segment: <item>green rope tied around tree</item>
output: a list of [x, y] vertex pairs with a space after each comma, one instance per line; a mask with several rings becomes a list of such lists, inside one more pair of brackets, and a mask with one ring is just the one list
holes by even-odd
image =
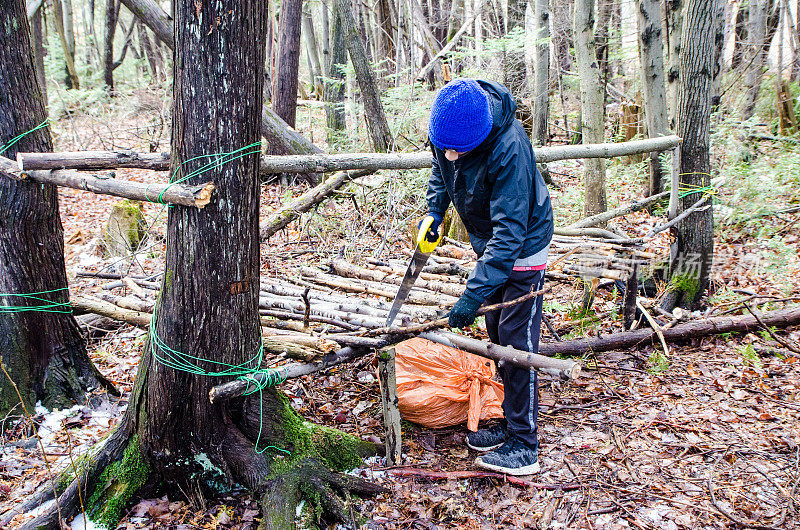
[[2, 154], [18, 142], [28, 135], [38, 130], [49, 126], [49, 119], [45, 119], [42, 123], [31, 129], [18, 135], [10, 140], [4, 145], [0, 149], [0, 154]]
[[[165, 204], [164, 196], [168, 189], [174, 185], [180, 184], [191, 178], [219, 168], [225, 164], [252, 154], [261, 154], [261, 141], [258, 141], [233, 151], [207, 155], [200, 155], [183, 161], [175, 170], [170, 178], [169, 183], [158, 195], [155, 199], [147, 199], [149, 202]], [[204, 159], [214, 159], [190, 172], [181, 178], [176, 180], [176, 176], [183, 165], [195, 160]], [[145, 196], [146, 198], [150, 184], [145, 189]]]
[[0, 314], [7, 313], [36, 312], [72, 313], [71, 305], [67, 302], [58, 302], [46, 299], [41, 295], [69, 290], [65, 287], [51, 290], [21, 294], [15, 293], [0, 293], [0, 298], [6, 297], [13, 298], [20, 298], [28, 302], [44, 302], [44, 304], [36, 305], [15, 306], [7, 305], [0, 305]]
[[[149, 328], [149, 340], [152, 347], [151, 351], [156, 361], [165, 366], [195, 375], [212, 377], [235, 376], [248, 383], [247, 389], [243, 395], [249, 395], [259, 391], [259, 431], [255, 445], [256, 452], [260, 454], [271, 448], [290, 455], [289, 451], [273, 446], [269, 446], [259, 449], [259, 445], [263, 427], [263, 389], [276, 386], [286, 380], [286, 373], [281, 374], [280, 370], [266, 369], [261, 368], [263, 357], [264, 346], [262, 341], [257, 352], [254, 356], [240, 364], [232, 364], [213, 360], [181, 352], [167, 345], [156, 333], [156, 311], [154, 310]], [[213, 366], [211, 370], [204, 368], [200, 363], [207, 363]], [[259, 374], [266, 374], [261, 378], [255, 378]]]
[[[708, 186], [701, 186], [683, 183], [678, 187], [679, 194], [679, 198], [683, 198], [690, 195], [698, 193], [702, 193], [706, 195], [714, 195], [718, 193], [717, 187], [712, 185]], [[713, 177], [709, 173], [701, 172], [691, 172], [689, 173], [683, 173], [678, 176], [697, 175], [708, 176], [709, 178]]]

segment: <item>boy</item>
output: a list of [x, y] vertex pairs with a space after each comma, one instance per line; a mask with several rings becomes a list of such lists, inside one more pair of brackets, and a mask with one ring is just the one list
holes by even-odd
[[[497, 82], [469, 79], [457, 79], [444, 86], [436, 96], [430, 115], [429, 132], [433, 155], [433, 168], [427, 194], [429, 213], [436, 220], [430, 231], [438, 236], [438, 228], [451, 201], [467, 229], [472, 247], [480, 257], [463, 294], [449, 314], [450, 327], [462, 328], [472, 324], [481, 305], [513, 300], [543, 286], [546, 263], [554, 226], [549, 193], [536, 166], [531, 143], [521, 124], [515, 117], [516, 103], [508, 90]], [[536, 372], [511, 365], [498, 367], [505, 389], [503, 408], [505, 418], [498, 426], [467, 434], [467, 446], [478, 451], [490, 451], [476, 458], [476, 466], [517, 476], [539, 472], [537, 431], [538, 385]], [[487, 331], [492, 342], [535, 353], [538, 349], [542, 309], [542, 296], [524, 303], [485, 315]]]

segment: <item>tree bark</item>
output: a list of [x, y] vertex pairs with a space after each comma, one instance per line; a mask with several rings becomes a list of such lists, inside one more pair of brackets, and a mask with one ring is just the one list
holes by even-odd
[[727, 0], [713, 0], [716, 10], [714, 15], [715, 19], [715, 54], [714, 69], [712, 81], [712, 109], [719, 108], [722, 90], [721, 84], [724, 68], [725, 27], [726, 21], [725, 15], [728, 4]]
[[534, 16], [536, 28], [536, 48], [534, 106], [533, 144], [542, 146], [546, 145], [548, 138], [549, 100], [550, 94], [550, 31], [549, 27], [550, 21], [550, 13], [549, 0], [535, 0]]
[[[580, 79], [581, 97], [581, 119], [583, 143], [602, 143], [604, 136], [604, 106], [605, 92], [597, 59], [595, 37], [595, 0], [576, 0], [574, 15], [575, 54]], [[584, 216], [594, 215], [606, 211], [605, 163], [600, 160], [587, 160], [584, 165], [584, 191], [585, 195]]]
[[676, 119], [678, 90], [680, 75], [681, 44], [684, 15], [684, 7], [686, 0], [666, 0], [666, 26], [668, 34], [668, 70], [667, 74], [668, 92], [669, 118], [670, 126], [674, 131], [677, 127]]
[[291, 127], [295, 128], [298, 82], [302, 10], [302, 0], [285, 0], [280, 4], [279, 23], [279, 32], [277, 66], [273, 78], [272, 107], [276, 114]]
[[[42, 185], [0, 177], [0, 279], [0, 358], [19, 389], [28, 411], [40, 400], [47, 408], [68, 406], [83, 401], [86, 390], [97, 388], [104, 380], [89, 359], [75, 319], [63, 306], [54, 307], [55, 311], [12, 311], [8, 307], [68, 304], [67, 280], [64, 262], [63, 233], [59, 212], [57, 188], [53, 185]], [[24, 0], [12, 0], [0, 12], [0, 55], [0, 149], [12, 157], [18, 151], [52, 151], [49, 128], [41, 128], [26, 135], [13, 145], [9, 140], [35, 128], [47, 119], [35, 69]], [[18, 406], [18, 396], [5, 374], [0, 380], [0, 418]], [[18, 296], [32, 294], [48, 302]], [[16, 409], [14, 414], [22, 414], [21, 409]]]
[[119, 0], [106, 0], [106, 7], [103, 65], [104, 79], [107, 90], [112, 94], [114, 90], [114, 80], [113, 76], [114, 66], [114, 40], [119, 13], [119, 9], [120, 5]]
[[336, 0], [338, 7], [345, 41], [355, 72], [363, 100], [365, 120], [375, 151], [385, 152], [393, 148], [393, 142], [384, 111], [373, 70], [367, 56], [365, 47], [357, 28], [353, 15], [350, 0]]
[[[667, 99], [664, 67], [663, 36], [661, 17], [661, 0], [639, 0], [637, 21], [640, 61], [642, 68], [642, 81], [648, 136], [652, 138], [669, 134]], [[663, 188], [663, 173], [659, 153], [651, 153], [649, 157], [649, 178], [646, 196], [658, 195]]]
[[[714, 22], [715, 8], [712, 2], [704, 0], [688, 0], [687, 4], [682, 49], [678, 114], [678, 132], [684, 140], [679, 148], [680, 160], [680, 185], [685, 188], [697, 189], [710, 186], [711, 167], [709, 150], [710, 146], [711, 88], [713, 70], [715, 42]], [[677, 237], [672, 249], [672, 257], [670, 266], [671, 290], [664, 302], [667, 307], [679, 304], [688, 307], [697, 307], [709, 284], [709, 276], [713, 258], [713, 214], [711, 208], [695, 212], [677, 226]], [[680, 210], [687, 209], [699, 199], [698, 194], [689, 194], [680, 199]]]
[[745, 77], [745, 94], [742, 109], [742, 120], [747, 122], [755, 113], [755, 107], [763, 79], [763, 72], [766, 53], [764, 44], [766, 40], [767, 29], [766, 22], [767, 15], [766, 11], [770, 0], [752, 0], [750, 5], [748, 27], [748, 49], [744, 59], [747, 66], [747, 73]]

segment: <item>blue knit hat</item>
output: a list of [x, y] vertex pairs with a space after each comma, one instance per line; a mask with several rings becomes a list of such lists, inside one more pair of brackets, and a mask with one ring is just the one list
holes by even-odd
[[444, 86], [437, 95], [432, 106], [429, 124], [429, 137], [434, 146], [440, 149], [451, 149], [460, 152], [470, 151], [482, 143], [490, 133], [493, 123], [490, 104], [488, 95], [475, 79], [456, 79]]

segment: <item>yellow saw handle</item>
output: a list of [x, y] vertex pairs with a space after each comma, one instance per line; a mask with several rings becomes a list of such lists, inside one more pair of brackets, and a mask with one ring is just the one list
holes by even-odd
[[420, 224], [419, 231], [417, 237], [417, 244], [419, 251], [428, 254], [432, 253], [441, 241], [443, 235], [440, 229], [438, 239], [432, 242], [427, 239], [427, 236], [432, 226], [435, 221], [434, 217], [429, 215], [424, 218]]

